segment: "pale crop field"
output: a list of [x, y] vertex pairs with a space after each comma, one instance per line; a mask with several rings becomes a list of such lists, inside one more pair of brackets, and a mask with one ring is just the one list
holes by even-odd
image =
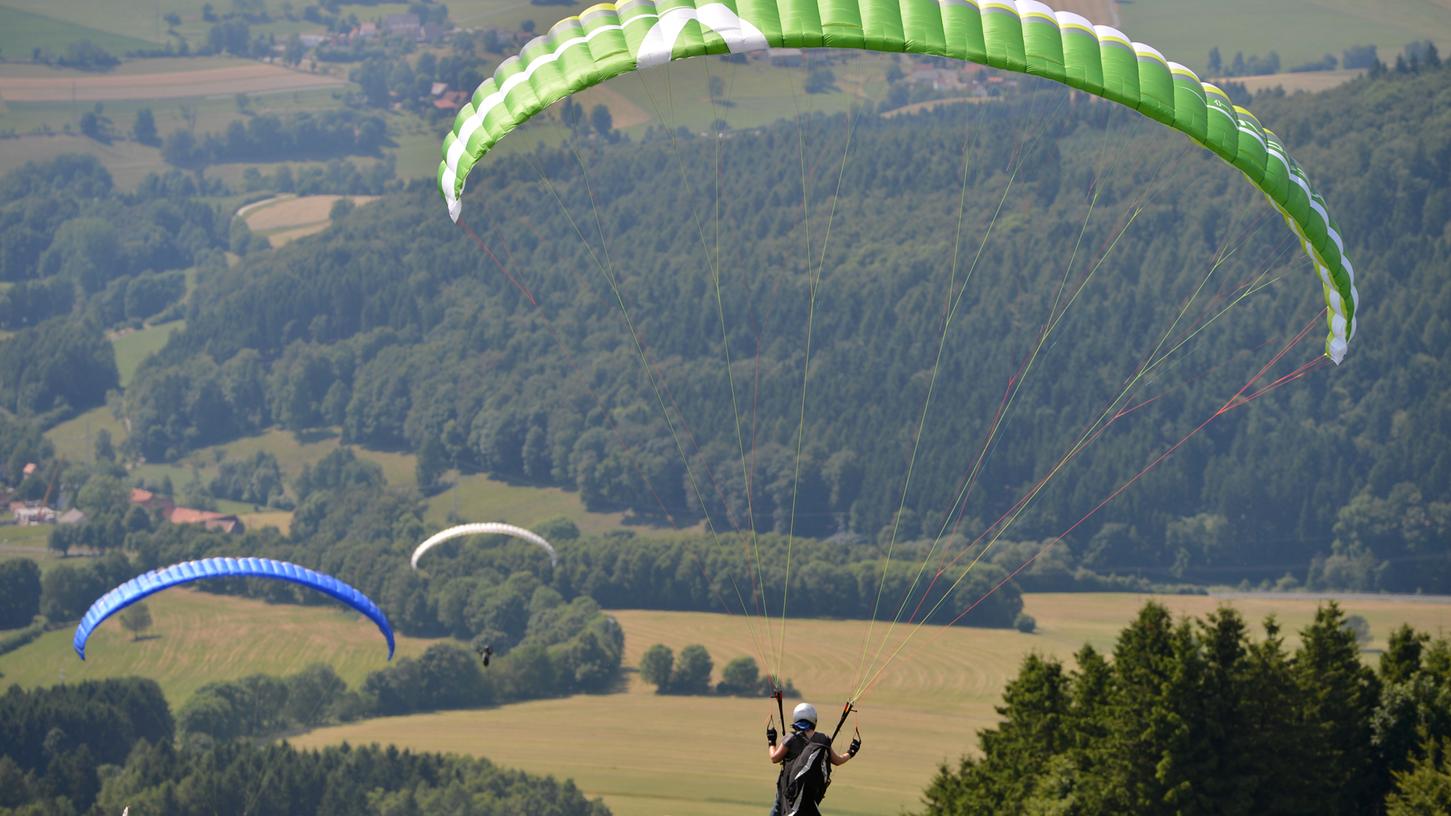
[[[294, 740], [301, 745], [391, 743], [410, 748], [474, 754], [537, 773], [573, 778], [589, 795], [602, 797], [618, 816], [662, 815], [749, 816], [769, 809], [774, 772], [764, 758], [763, 728], [776, 707], [769, 700], [708, 697], [661, 697], [632, 672], [625, 693], [531, 702], [498, 708], [379, 719], [316, 731]], [[1110, 651], [1117, 633], [1143, 605], [1146, 596], [1122, 594], [1043, 594], [1026, 596], [1027, 611], [1038, 619], [1039, 631], [1031, 636], [1004, 630], [923, 628], [862, 700], [852, 722], [863, 729], [864, 753], [837, 773], [827, 805], [832, 814], [888, 814], [912, 807], [939, 764], [975, 749], [975, 731], [992, 724], [1002, 688], [1027, 654], [1035, 652], [1067, 659], [1086, 642]], [[790, 620], [786, 625], [783, 671], [833, 725], [857, 672], [867, 628], [866, 622]], [[764, 621], [722, 614], [616, 611], [626, 635], [626, 663], [632, 667], [650, 644], [663, 643], [677, 650], [692, 642], [706, 645], [718, 669], [735, 656], [749, 655], [766, 662]], [[1376, 639], [1368, 648], [1380, 648], [1390, 630], [1403, 620], [1432, 633], [1451, 628], [1451, 604], [1379, 599], [1344, 603], [1349, 612], [1365, 616]], [[1233, 603], [1250, 621], [1258, 637], [1261, 618], [1274, 612], [1290, 635], [1313, 618], [1316, 600], [1277, 597], [1236, 599]], [[1158, 598], [1178, 614], [1203, 615], [1222, 602], [1203, 595]], [[870, 660], [886, 627], [877, 624], [867, 656]], [[897, 627], [894, 644], [907, 629]]]
[[376, 200], [377, 196], [314, 195], [301, 197], [287, 196], [254, 204], [239, 210], [238, 214], [252, 231], [267, 237], [274, 247], [279, 247], [293, 240], [320, 232], [330, 226], [330, 210], [339, 199], [348, 198], [356, 205], [361, 206]]
[[1346, 83], [1362, 75], [1364, 71], [1357, 69], [1291, 73], [1238, 77], [1229, 80], [1243, 84], [1252, 94], [1276, 87], [1283, 88], [1288, 95], [1300, 92], [1316, 93], [1330, 89]]

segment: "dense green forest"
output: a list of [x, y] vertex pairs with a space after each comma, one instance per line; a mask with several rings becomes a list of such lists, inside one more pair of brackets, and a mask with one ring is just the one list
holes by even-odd
[[151, 680], [123, 679], [58, 686], [28, 692], [13, 685], [0, 699], [0, 812], [41, 816], [120, 813], [129, 806], [137, 812], [203, 816], [256, 813], [404, 816], [441, 812], [482, 816], [527, 813], [545, 816], [607, 816], [609, 810], [598, 800], [588, 802], [573, 784], [499, 768], [486, 760], [416, 753], [390, 748], [345, 746], [302, 752], [287, 745], [207, 737], [177, 741], [177, 722], [156, 684]]
[[988, 813], [1059, 814], [1283, 814], [1424, 816], [1451, 808], [1451, 641], [1402, 627], [1394, 633], [1375, 671], [1361, 663], [1355, 630], [1335, 603], [1322, 607], [1292, 653], [1273, 617], [1265, 622], [1263, 638], [1254, 639], [1241, 615], [1226, 607], [1198, 621], [1174, 620], [1164, 607], [1151, 603], [1120, 633], [1111, 658], [1085, 645], [1069, 669], [1053, 658], [1028, 657], [1004, 693], [1000, 725], [979, 732], [980, 757], [965, 757], [954, 767], [943, 767], [924, 795], [927, 816]]
[[251, 235], [244, 229], [234, 232], [205, 195], [216, 191], [214, 186], [177, 172], [149, 176], [134, 193], [118, 193], [109, 174], [93, 156], [64, 156], [43, 164], [28, 164], [0, 178], [0, 328], [14, 333], [0, 336], [0, 411], [15, 412], [47, 424], [103, 403], [108, 391], [118, 387], [118, 372], [105, 331], [177, 315], [187, 289], [183, 269], [223, 267], [226, 250], [244, 251]]
[[[448, 468], [577, 488], [588, 505], [684, 523], [704, 518], [715, 531], [751, 529], [869, 541], [928, 539], [955, 530], [971, 541], [1048, 473], [1162, 337], [1172, 347], [1194, 327], [1210, 324], [1133, 392], [1134, 412], [1117, 420], [1040, 493], [1009, 535], [1035, 541], [1059, 534], [1226, 401], [1318, 310], [1319, 286], [1273, 213], [1233, 171], [1145, 121], [1044, 88], [991, 104], [949, 106], [910, 116], [811, 117], [714, 139], [659, 128], [639, 144], [585, 143], [500, 156], [476, 173], [466, 215], [481, 243], [449, 224], [433, 194], [421, 189], [356, 210], [329, 232], [208, 276], [187, 307], [188, 326], [139, 372], [124, 401], [135, 451], [159, 460], [275, 425], [296, 430], [339, 425], [347, 442], [418, 452], [426, 489]], [[1367, 78], [1320, 95], [1261, 99], [1257, 107], [1325, 190], [1361, 276], [1361, 334], [1344, 366], [1320, 371], [1214, 423], [1068, 538], [1072, 566], [1173, 580], [1272, 581], [1287, 573], [1321, 587], [1451, 589], [1451, 455], [1446, 348], [1451, 160], [1443, 68], [1420, 66]], [[818, 273], [800, 459], [797, 430], [811, 284]], [[950, 284], [962, 304], [935, 362]], [[1313, 335], [1270, 378], [1315, 358]], [[1031, 354], [1050, 315], [1065, 315], [1038, 356]], [[1069, 296], [1088, 281], [1066, 312], [1053, 296], [1065, 279]], [[989, 449], [982, 446], [1009, 392], [1013, 397]], [[1237, 301], [1266, 272], [1275, 285]], [[626, 328], [620, 302], [632, 321], [649, 369]], [[973, 489], [954, 501], [974, 469]]]

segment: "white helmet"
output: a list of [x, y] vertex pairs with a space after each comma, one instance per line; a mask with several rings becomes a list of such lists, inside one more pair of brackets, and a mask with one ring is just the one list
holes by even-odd
[[794, 708], [792, 717], [793, 723], [804, 720], [810, 722], [813, 727], [818, 723], [818, 716], [815, 708], [811, 704], [803, 702]]

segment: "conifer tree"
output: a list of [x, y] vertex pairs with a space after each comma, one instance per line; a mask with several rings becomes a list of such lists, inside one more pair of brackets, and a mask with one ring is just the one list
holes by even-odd
[[1325, 798], [1315, 810], [1325, 816], [1374, 814], [1385, 792], [1384, 781], [1378, 780], [1372, 763], [1371, 718], [1380, 689], [1374, 673], [1361, 664], [1354, 634], [1344, 627], [1345, 614], [1333, 600], [1319, 609], [1313, 622], [1302, 633], [1302, 643], [1294, 658], [1293, 668], [1309, 751], [1308, 762], [1298, 772], [1312, 790], [1339, 790], [1341, 796]]

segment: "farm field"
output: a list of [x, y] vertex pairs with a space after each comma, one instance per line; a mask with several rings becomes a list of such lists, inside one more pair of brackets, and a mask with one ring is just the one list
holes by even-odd
[[[651, 71], [639, 72], [593, 90], [616, 92], [644, 114], [634, 126], [641, 131], [649, 125], [707, 130], [717, 118], [733, 129], [750, 128], [813, 113], [845, 113], [865, 99], [882, 99], [886, 92], [885, 74], [893, 56], [862, 52], [829, 66], [835, 77], [834, 90], [818, 94], [807, 94], [804, 90], [808, 67], [778, 67], [758, 58], [741, 65], [702, 59], [680, 61]], [[708, 92], [709, 77], [720, 77], [723, 86], [722, 103], [712, 104]], [[599, 102], [585, 102], [582, 94], [581, 101], [588, 109]], [[615, 111], [607, 97], [602, 100]]]
[[[117, 2], [127, 12], [97, 16], [95, 0], [5, 0], [4, 5], [14, 10], [23, 10], [33, 14], [46, 16], [59, 23], [66, 23], [77, 26], [101, 26], [113, 35], [133, 38], [158, 45], [166, 41], [166, 25], [161, 19], [162, 11], [155, 5], [136, 2]], [[178, 0], [167, 4], [165, 11], [175, 11], [186, 20], [194, 18], [199, 24], [203, 0]], [[268, 3], [269, 8], [276, 9], [277, 3]]]
[[[18, 558], [27, 558], [37, 562], [43, 573], [49, 566], [60, 562], [60, 558], [46, 547], [51, 526], [47, 525], [23, 526], [7, 525], [0, 525], [0, 562]], [[4, 511], [8, 519], [8, 511]]]
[[1451, 42], [1451, 5], [1441, 0], [1401, 0], [1391, 3], [1366, 3], [1359, 0], [1278, 0], [1270, 4], [1259, 0], [1218, 0], [1214, 4], [1190, 0], [1120, 3], [1121, 29], [1137, 40], [1151, 44], [1171, 59], [1197, 70], [1204, 69], [1210, 48], [1218, 46], [1227, 64], [1235, 52], [1260, 55], [1277, 50], [1285, 67], [1311, 62], [1330, 52], [1338, 57], [1349, 45], [1376, 44], [1382, 61], [1393, 61], [1404, 45], [1413, 41], [1431, 39], [1444, 51]]
[[70, 72], [55, 76], [20, 76], [0, 74], [0, 95], [10, 102], [50, 102], [63, 101], [86, 102], [129, 100], [157, 100], [217, 96], [233, 97], [237, 94], [270, 93], [341, 85], [344, 81], [331, 75], [310, 73], [258, 62], [227, 60], [229, 64], [213, 65], [209, 58], [174, 59], [173, 64], [154, 73], [81, 74]]
[[1243, 85], [1253, 94], [1264, 90], [1277, 87], [1283, 88], [1289, 94], [1300, 92], [1315, 93], [1331, 89], [1358, 77], [1364, 72], [1358, 69], [1342, 69], [1333, 71], [1322, 71], [1236, 77], [1229, 80]]
[[[112, 144], [129, 139], [138, 112], [144, 108], [152, 112], [158, 133], [163, 137], [173, 131], [192, 128], [192, 117], [198, 132], [223, 132], [232, 122], [245, 120], [247, 116], [238, 109], [237, 95], [181, 97], [161, 100], [142, 98], [101, 102], [102, 113], [111, 120], [113, 133], [118, 137]], [[0, 128], [33, 137], [63, 133], [67, 124], [76, 129], [81, 114], [95, 108], [96, 102], [47, 101], [25, 102], [6, 99], [0, 107]], [[303, 112], [318, 112], [340, 108], [344, 85], [331, 85], [326, 87], [246, 94], [247, 110], [253, 114], [285, 115]], [[27, 65], [5, 65], [3, 69], [35, 68]], [[159, 148], [153, 146], [146, 148], [156, 154], [159, 163]], [[123, 63], [118, 72], [131, 63]]]
[[77, 135], [24, 135], [3, 141], [4, 149], [0, 151], [0, 176], [31, 161], [45, 162], [66, 154], [84, 154], [96, 157], [106, 168], [119, 189], [134, 189], [149, 173], [166, 171], [167, 166], [162, 160], [158, 150], [132, 142], [116, 141], [109, 144], [99, 142]]
[[28, 59], [32, 49], [40, 48], [62, 53], [73, 42], [88, 40], [105, 50], [118, 54], [154, 46], [153, 42], [118, 31], [106, 22], [104, 30], [94, 27], [97, 23], [93, 5], [89, 16], [81, 15], [72, 20], [61, 19], [46, 13], [53, 3], [7, 0], [0, 8], [0, 52], [11, 58], [24, 54]]
[[[155, 623], [145, 639], [133, 642], [116, 619], [107, 621], [89, 640], [86, 662], [78, 659], [72, 648], [73, 627], [67, 626], [47, 633], [34, 642], [0, 657], [0, 673], [6, 686], [15, 683], [28, 687], [120, 676], [140, 676], [157, 680], [175, 710], [203, 684], [261, 673], [281, 676], [294, 673], [317, 661], [331, 666], [350, 686], [357, 687], [367, 674], [387, 666], [385, 641], [371, 622], [335, 604], [323, 606], [272, 605], [256, 600], [208, 594], [191, 589], [176, 589], [147, 599]], [[433, 641], [398, 636], [397, 657], [420, 655]]]
[[265, 510], [258, 512], [244, 512], [238, 513], [238, 517], [248, 531], [267, 527], [274, 528], [286, 534], [290, 531], [293, 514], [288, 511]]
[[345, 198], [360, 206], [376, 200], [377, 196], [350, 196], [328, 195], [301, 196], [286, 195], [247, 206], [238, 211], [237, 216], [242, 218], [253, 232], [268, 238], [274, 248], [279, 247], [293, 240], [320, 232], [330, 225], [330, 209], [336, 201]]
[[[376, 742], [486, 756], [502, 764], [573, 779], [588, 794], [602, 796], [618, 816], [672, 813], [743, 816], [767, 810], [774, 774], [762, 757], [761, 730], [773, 707], [766, 700], [658, 696], [634, 674], [625, 693], [531, 702], [488, 710], [384, 718], [315, 731], [292, 740], [302, 746]], [[1039, 621], [1038, 634], [962, 628], [922, 630], [912, 646], [863, 700], [853, 722], [863, 729], [864, 754], [836, 776], [829, 802], [832, 814], [889, 814], [912, 806], [939, 763], [974, 749], [976, 731], [995, 722], [994, 704], [1023, 657], [1034, 652], [1068, 658], [1085, 642], [1110, 650], [1115, 635], [1143, 604], [1145, 596], [1122, 594], [1037, 594], [1025, 596], [1026, 611]], [[865, 622], [794, 620], [787, 625], [785, 673], [828, 719], [850, 690], [866, 626]], [[706, 645], [718, 669], [735, 656], [756, 654], [746, 619], [722, 614], [615, 611], [626, 633], [626, 665], [636, 665], [644, 650], [657, 641], [678, 650], [691, 642]], [[1391, 629], [1403, 621], [1434, 633], [1451, 628], [1451, 604], [1378, 599], [1346, 601], [1346, 609], [1369, 620], [1378, 649]], [[1259, 622], [1266, 614], [1277, 613], [1293, 648], [1294, 631], [1313, 618], [1316, 600], [1258, 596], [1233, 601], [1259, 634]], [[1204, 614], [1222, 602], [1207, 596], [1167, 596], [1158, 599], [1179, 614]], [[693, 751], [673, 751], [662, 747], [680, 743], [682, 732], [692, 736]], [[559, 751], [560, 734], [570, 735], [569, 750]]]

